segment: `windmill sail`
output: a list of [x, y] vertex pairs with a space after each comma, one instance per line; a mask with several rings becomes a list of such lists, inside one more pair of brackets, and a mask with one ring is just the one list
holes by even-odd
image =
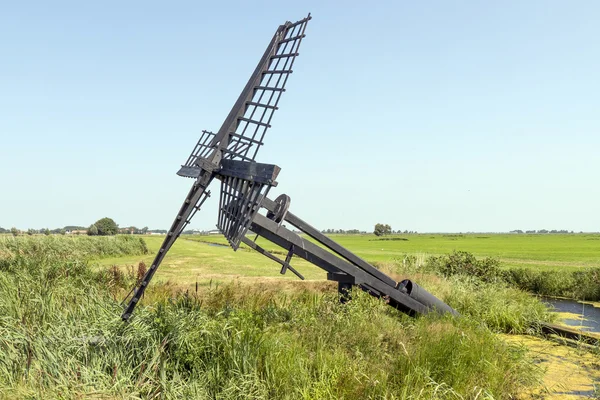
[[[273, 201], [267, 197], [270, 189], [278, 184], [276, 180], [280, 170], [277, 165], [259, 163], [254, 161], [261, 146], [289, 77], [311, 14], [296, 23], [287, 22], [279, 26], [252, 75], [217, 133], [203, 131], [201, 137], [178, 174], [195, 179], [193, 184], [155, 259], [135, 291], [122, 316], [124, 320], [128, 319], [165, 255], [209, 195], [208, 187], [215, 178], [221, 181], [217, 226], [235, 251], [242, 243], [281, 265], [281, 275], [290, 270], [302, 280], [302, 275], [291, 264], [293, 256], [303, 259], [327, 271], [327, 279], [337, 281], [341, 300], [346, 301], [350, 295], [349, 289], [356, 286], [376, 297], [384, 299], [388, 304], [411, 315], [434, 311], [459, 315], [456, 311], [415, 283], [408, 280], [396, 281], [290, 212], [290, 196], [282, 195]], [[286, 256], [283, 260], [256, 243], [260, 237], [283, 249]], [[301, 235], [283, 225], [284, 221], [306, 235]], [[254, 240], [246, 236], [248, 232], [253, 232]], [[267, 210], [266, 215], [260, 214], [259, 209]]]
[[278, 109], [278, 104], [292, 70], [302, 40], [305, 36], [306, 23], [310, 20], [310, 16], [295, 23], [287, 23], [279, 28], [274, 37], [275, 43], [271, 48], [267, 49], [268, 57], [263, 63], [251, 91], [248, 92], [243, 106], [234, 124], [228, 128], [228, 141], [225, 152], [225, 158], [254, 161], [258, 151], [262, 145], [267, 130], [271, 127], [271, 123], [274, 112]]
[[207, 158], [215, 149], [220, 148], [225, 159], [255, 161], [259, 149], [264, 143], [265, 134], [270, 127], [274, 113], [278, 108], [278, 104], [292, 70], [296, 58], [299, 54], [299, 48], [304, 37], [307, 24], [311, 18], [310, 14], [305, 18], [294, 23], [288, 22], [279, 26], [248, 82], [224, 122], [220, 130], [216, 133], [204, 131], [194, 149], [178, 173], [179, 175], [194, 178], [198, 176], [203, 158]]
[[[203, 131], [201, 137], [178, 174], [195, 180], [153, 262], [137, 288], [132, 289], [133, 294], [122, 315], [122, 320], [127, 320], [140, 300], [147, 286], [167, 253], [180, 234], [184, 231], [210, 194], [207, 188], [215, 177], [217, 171], [223, 172], [223, 160], [235, 163], [239, 161], [254, 161], [258, 150], [262, 146], [264, 137], [290, 74], [308, 22], [311, 18], [310, 14], [305, 18], [294, 23], [288, 22], [279, 26], [253, 73], [218, 132]], [[249, 182], [248, 177], [234, 177], [229, 183], [236, 182], [233, 186], [223, 183], [220, 197], [227, 199], [227, 203], [221, 202], [219, 224], [220, 229], [225, 232], [232, 245], [236, 248], [249, 227], [252, 217], [257, 211], [270, 186], [274, 183], [269, 178], [263, 183]], [[251, 202], [238, 202], [248, 190], [253, 196]], [[239, 185], [245, 189], [240, 192]], [[234, 170], [237, 165], [230, 165]]]

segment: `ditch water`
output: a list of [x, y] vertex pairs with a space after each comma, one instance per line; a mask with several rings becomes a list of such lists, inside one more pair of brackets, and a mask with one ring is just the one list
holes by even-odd
[[600, 333], [600, 303], [584, 303], [573, 300], [545, 298], [543, 302], [553, 307], [556, 312], [569, 314], [562, 322], [570, 327], [584, 331], [591, 332]]
[[216, 243], [211, 242], [207, 242], [207, 243], [209, 246], [218, 247], [229, 247], [228, 245]]

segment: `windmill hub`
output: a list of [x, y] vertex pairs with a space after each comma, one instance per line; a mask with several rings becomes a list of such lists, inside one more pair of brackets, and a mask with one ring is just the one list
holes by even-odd
[[[347, 249], [343, 247], [289, 211], [291, 198], [283, 193], [274, 200], [268, 198], [269, 190], [276, 185], [280, 169], [277, 165], [255, 162], [257, 152], [264, 143], [265, 133], [271, 126], [271, 121], [289, 77], [308, 23], [311, 19], [310, 14], [305, 18], [293, 23], [289, 21], [278, 27], [250, 78], [219, 130], [215, 133], [204, 130], [187, 160], [176, 174], [195, 180], [153, 262], [133, 294], [122, 315], [122, 320], [128, 320], [166, 254], [210, 195], [208, 188], [215, 179], [221, 183], [217, 226], [235, 251], [243, 243], [281, 266], [281, 275], [289, 270], [301, 279], [305, 277], [290, 264], [295, 255], [327, 271], [327, 279], [338, 282], [338, 289], [344, 301], [349, 298], [349, 289], [355, 286], [411, 315], [434, 311], [458, 314], [453, 309], [415, 283], [408, 281], [399, 283]], [[281, 259], [256, 243], [259, 237], [287, 250], [286, 259]], [[303, 233], [302, 237], [283, 226], [283, 220]], [[258, 212], [261, 207], [267, 211], [266, 217]], [[250, 230], [255, 238], [251, 240], [247, 235]], [[308, 240], [303, 236], [308, 236], [319, 244]]]
[[271, 219], [277, 223], [281, 223], [284, 220], [290, 206], [291, 200], [289, 196], [285, 194], [282, 194], [275, 199], [275, 206], [273, 212], [269, 211], [267, 214], [267, 218]]

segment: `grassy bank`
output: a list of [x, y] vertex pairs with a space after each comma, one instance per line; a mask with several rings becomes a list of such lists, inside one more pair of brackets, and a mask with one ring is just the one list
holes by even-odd
[[409, 270], [421, 270], [447, 277], [458, 277], [462, 279], [474, 279], [486, 283], [503, 283], [508, 286], [514, 287], [530, 293], [545, 296], [554, 296], [571, 298], [579, 300], [595, 301], [600, 300], [600, 268], [584, 268], [577, 270], [564, 270], [542, 271], [533, 269], [517, 268], [503, 268], [499, 260], [492, 258], [478, 259], [469, 252], [456, 251], [447, 255], [429, 258], [420, 264], [415, 257], [407, 256], [402, 260], [402, 267]]
[[15, 237], [7, 235], [0, 237], [0, 260], [13, 260], [20, 257], [27, 258], [45, 256], [50, 258], [63, 259], [71, 258], [82, 259], [113, 257], [132, 255], [142, 255], [150, 253], [143, 237], [127, 235], [93, 237], [85, 236], [19, 236]]
[[[556, 296], [591, 301], [600, 301], [600, 261], [594, 265], [593, 261], [600, 253], [600, 241], [591, 240], [598, 235], [493, 235], [488, 239], [479, 239], [468, 236], [460, 239], [466, 243], [489, 240], [496, 253], [500, 251], [497, 247], [506, 241], [508, 248], [516, 248], [527, 239], [539, 241], [540, 248], [533, 247], [521, 250], [521, 257], [529, 257], [521, 261], [521, 267], [508, 266], [502, 258], [480, 256], [474, 253], [459, 250], [436, 256], [424, 253], [400, 253], [407, 242], [400, 240], [373, 241], [374, 235], [367, 236], [337, 235], [335, 239], [347, 245], [365, 259], [378, 265], [388, 265], [403, 279], [406, 273], [436, 274], [445, 277], [457, 276], [459, 280], [463, 277], [478, 277], [487, 282], [499, 282], [530, 293], [545, 296]], [[233, 279], [248, 281], [264, 280], [271, 277], [277, 280], [296, 280], [291, 274], [279, 276], [279, 266], [255, 252], [243, 248], [234, 253], [229, 247], [212, 246], [213, 243], [226, 243], [220, 236], [186, 236], [178, 241], [167, 256], [155, 279], [176, 283], [189, 288], [198, 282], [203, 286], [212, 280], [229, 281]], [[553, 251], [572, 258], [564, 262], [572, 267], [553, 267], [543, 268], [534, 266], [542, 257], [539, 253], [546, 248], [545, 243], [554, 243], [555, 236], [567, 237], [567, 243], [579, 243], [569, 253], [564, 247]], [[325, 279], [325, 273], [320, 269], [295, 257], [291, 263], [310, 280]], [[101, 264], [107, 266], [114, 264], [123, 266], [135, 264], [140, 257], [121, 257], [101, 260]], [[146, 263], [150, 262], [161, 241], [162, 237], [146, 237], [151, 253], [143, 258]], [[282, 251], [265, 240], [259, 240], [260, 245], [273, 252]], [[375, 250], [365, 251], [373, 243], [381, 243], [380, 256], [374, 257]], [[436, 235], [430, 242], [450, 240], [445, 235]], [[549, 264], [554, 256], [551, 252], [544, 263]], [[581, 255], [577, 253], [580, 246], [586, 249]], [[423, 235], [408, 235], [413, 242], [413, 236], [418, 238]], [[414, 239], [425, 243], [426, 238]], [[584, 264], [576, 260], [587, 259]]]
[[[600, 266], [600, 234], [414, 234], [412, 235], [392, 235], [379, 238], [373, 235], [328, 235], [334, 240], [370, 262], [389, 262], [403, 257], [408, 254], [424, 257], [444, 255], [456, 251], [465, 251], [473, 254], [479, 258], [491, 257], [499, 260], [504, 268], [524, 268], [542, 271], [565, 270], [575, 271], [583, 268]], [[204, 236], [190, 236], [181, 238], [226, 244], [225, 240], [218, 235]], [[265, 248], [276, 248], [267, 242], [263, 241]]]
[[[536, 382], [539, 372], [522, 349], [505, 343], [494, 332], [524, 332], [532, 319], [546, 318], [545, 309], [534, 299], [507, 288], [497, 291], [492, 283], [479, 292], [477, 300], [471, 299], [473, 286], [481, 283], [451, 279], [446, 280], [430, 274], [415, 273], [418, 279], [464, 314], [462, 318], [431, 316], [413, 319], [360, 292], [355, 293], [350, 304], [341, 305], [334, 291], [309, 290], [301, 283], [282, 291], [275, 287], [229, 284], [176, 293], [167, 285], [153, 285], [130, 324], [124, 325], [119, 319], [121, 308], [117, 301], [134, 278], [88, 267], [85, 253], [80, 259], [59, 251], [47, 254], [48, 248], [42, 247], [21, 257], [4, 257], [0, 269], [0, 396], [45, 398], [108, 397], [223, 398], [331, 399], [348, 398], [510, 398]], [[515, 312], [502, 311], [501, 303]]]

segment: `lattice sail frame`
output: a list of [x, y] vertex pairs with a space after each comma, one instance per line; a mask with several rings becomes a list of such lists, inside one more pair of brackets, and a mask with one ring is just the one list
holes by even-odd
[[256, 159], [257, 152], [262, 145], [267, 129], [271, 127], [271, 121], [274, 113], [278, 108], [278, 104], [290, 74], [294, 73], [292, 69], [295, 59], [299, 54], [298, 50], [302, 40], [305, 36], [305, 30], [309, 19], [304, 19], [292, 24], [286, 24], [284, 30], [279, 35], [279, 39], [271, 56], [266, 69], [262, 71], [259, 83], [254, 89], [253, 97], [246, 102], [244, 115], [239, 117], [234, 131], [230, 133], [229, 143], [226, 150], [226, 158], [252, 161]]
[[216, 135], [215, 133], [205, 130], [203, 130], [199, 140], [198, 141], [192, 152], [183, 166], [190, 167], [194, 166], [195, 161], [202, 158], [207, 158], [214, 149], [212, 142]]
[[[293, 73], [292, 67], [297, 56], [308, 22], [311, 18], [310, 14], [305, 18], [294, 23], [287, 22], [279, 27], [258, 66], [234, 108], [241, 106], [236, 110], [234, 122], [228, 124], [229, 116], [218, 133], [203, 130], [201, 136], [194, 149], [183, 166], [188, 167], [193, 167], [198, 165], [202, 158], [206, 158], [216, 149], [221, 148], [223, 152], [223, 159], [250, 161], [255, 161], [259, 149], [264, 143], [264, 139], [267, 131], [271, 126], [271, 122], [285, 88], [289, 75]], [[184, 176], [195, 177], [189, 174], [179, 173]]]
[[222, 180], [218, 220], [217, 227], [227, 239], [229, 243], [234, 250], [238, 249], [243, 236], [245, 236], [255, 215], [260, 208], [262, 201], [268, 194], [271, 185], [263, 183], [235, 177], [227, 177]]

